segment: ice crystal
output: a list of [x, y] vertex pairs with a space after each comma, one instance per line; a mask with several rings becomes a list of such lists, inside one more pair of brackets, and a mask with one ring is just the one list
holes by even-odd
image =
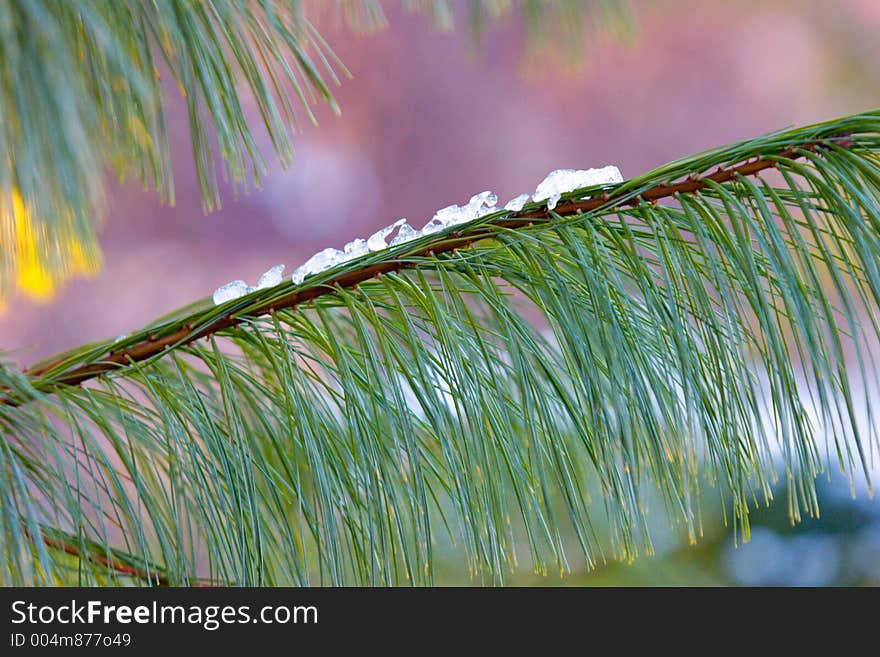
[[356, 238], [356, 239], [346, 244], [343, 248], [343, 255], [344, 261], [347, 261], [369, 253], [370, 249], [368, 247], [367, 240], [360, 238]]
[[334, 248], [325, 248], [314, 255], [302, 265], [294, 271], [291, 277], [292, 282], [296, 284], [301, 284], [306, 276], [317, 274], [330, 268], [344, 261], [344, 253]]
[[213, 295], [213, 300], [215, 305], [219, 305], [226, 302], [243, 296], [249, 292], [249, 288], [244, 280], [234, 280], [216, 289]]
[[465, 206], [451, 205], [437, 211], [430, 221], [421, 230], [422, 235], [433, 234], [451, 226], [463, 224], [496, 211], [497, 195], [490, 191], [485, 191], [471, 197]]
[[378, 251], [388, 247], [387, 238], [393, 231], [408, 221], [404, 218], [401, 218], [389, 226], [388, 226], [377, 231], [367, 239], [367, 246], [370, 251]]
[[606, 166], [601, 168], [584, 170], [564, 169], [558, 169], [550, 172], [537, 187], [533, 197], [535, 201], [547, 200], [548, 209], [554, 209], [563, 194], [582, 188], [594, 186], [618, 183], [624, 181], [617, 166]]
[[520, 211], [529, 200], [531, 195], [524, 193], [512, 199], [504, 206], [504, 210], [512, 211], [516, 212]]
[[279, 264], [269, 269], [260, 276], [256, 284], [255, 289], [260, 290], [278, 285], [282, 282], [285, 265]]
[[405, 221], [401, 225], [396, 236], [392, 240], [390, 243], [391, 246], [395, 246], [415, 239], [421, 235], [421, 232], [414, 229]]

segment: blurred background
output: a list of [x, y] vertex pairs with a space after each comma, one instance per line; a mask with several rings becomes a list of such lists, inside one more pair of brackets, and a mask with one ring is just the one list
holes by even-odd
[[[706, 148], [789, 126], [856, 112], [878, 105], [880, 1], [838, 0], [831, 12], [825, 0], [739, 0], [725, 3], [682, 0], [634, 0], [629, 27], [595, 25], [578, 50], [530, 43], [513, 13], [489, 24], [478, 38], [468, 29], [462, 12], [453, 31], [441, 31], [424, 16], [406, 14], [386, 2], [389, 25], [382, 31], [358, 35], [325, 15], [319, 29], [352, 74], [336, 91], [342, 115], [318, 105], [319, 127], [303, 122], [294, 165], [286, 171], [274, 165], [260, 188], [237, 197], [227, 188], [220, 211], [203, 214], [191, 156], [185, 109], [178, 94], [169, 92], [169, 128], [174, 150], [176, 205], [165, 208], [137, 185], [115, 185], [101, 235], [105, 264], [94, 277], [72, 280], [51, 299], [39, 302], [19, 296], [8, 299], [0, 320], [0, 346], [8, 359], [23, 366], [66, 348], [128, 332], [169, 311], [208, 295], [223, 282], [240, 277], [250, 282], [277, 262], [293, 267], [321, 248], [341, 245], [404, 216], [419, 226], [437, 209], [491, 188], [503, 201], [533, 188], [552, 168], [618, 165], [625, 177]], [[739, 548], [724, 524], [705, 526], [703, 539], [693, 547], [657, 513], [655, 554], [630, 565], [611, 564], [590, 572], [573, 564], [570, 576], [538, 576], [524, 569], [512, 584], [880, 584], [880, 504], [861, 491], [853, 501], [848, 482], [838, 475], [822, 488], [823, 517], [791, 527], [784, 503], [754, 514], [751, 542]], [[451, 552], [440, 583], [468, 583]], [[705, 518], [721, 518], [707, 490]], [[261, 144], [271, 163], [271, 143]]]

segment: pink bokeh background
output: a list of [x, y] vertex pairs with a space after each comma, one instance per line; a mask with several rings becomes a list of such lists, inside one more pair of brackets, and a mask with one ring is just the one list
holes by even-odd
[[[24, 365], [63, 349], [137, 329], [157, 316], [210, 294], [220, 284], [238, 277], [253, 282], [262, 271], [279, 262], [294, 267], [320, 248], [340, 245], [403, 216], [419, 227], [437, 209], [488, 188], [503, 200], [533, 188], [550, 169], [618, 164], [625, 177], [706, 148], [795, 124], [817, 121], [874, 107], [880, 86], [880, 39], [880, 1], [839, 0], [832, 11], [824, 0], [711, 2], [660, 0], [635, 3], [633, 35], [598, 34], [589, 38], [575, 66], [560, 67], [558, 55], [524, 50], [521, 26], [511, 16], [493, 24], [476, 47], [465, 29], [443, 34], [426, 19], [389, 9], [390, 25], [382, 32], [359, 36], [328, 24], [321, 31], [352, 74], [337, 91], [341, 117], [318, 105], [319, 128], [306, 124], [295, 140], [297, 156], [291, 169], [273, 166], [262, 187], [236, 199], [229, 188], [224, 189], [222, 209], [208, 216], [202, 212], [182, 104], [170, 94], [170, 132], [174, 145], [176, 206], [162, 207], [154, 194], [133, 185], [112, 185], [110, 211], [100, 232], [106, 265], [98, 277], [73, 281], [46, 304], [15, 296], [0, 319], [0, 345], [9, 359]], [[267, 159], [272, 161], [270, 144], [262, 139]]]

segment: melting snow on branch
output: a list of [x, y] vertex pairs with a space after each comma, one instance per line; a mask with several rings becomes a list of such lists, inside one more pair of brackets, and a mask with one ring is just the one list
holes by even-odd
[[345, 252], [332, 248], [325, 248], [314, 255], [302, 265], [293, 272], [291, 279], [296, 285], [302, 283], [306, 276], [316, 274], [332, 267], [341, 262]]
[[[423, 236], [434, 234], [450, 227], [466, 223], [499, 211], [497, 207], [498, 196], [490, 191], [485, 191], [473, 196], [466, 205], [451, 205], [437, 211], [422, 229], [416, 231], [404, 217], [386, 227], [379, 230], [366, 239], [358, 238], [346, 244], [341, 251], [334, 248], [326, 248], [315, 254], [292, 273], [291, 280], [294, 284], [301, 284], [307, 276], [318, 274], [335, 266], [366, 254], [409, 242]], [[533, 197], [534, 201], [547, 200], [548, 209], [552, 210], [563, 194], [582, 188], [623, 182], [622, 176], [616, 166], [607, 166], [602, 168], [584, 170], [560, 169], [553, 171], [539, 184]], [[254, 289], [241, 280], [236, 280], [222, 286], [215, 291], [213, 297], [214, 303], [218, 305], [245, 295], [255, 290], [272, 287], [281, 283], [284, 265], [276, 265], [260, 276]], [[508, 201], [503, 210], [513, 212], [519, 212], [529, 200], [529, 194], [522, 194]]]
[[370, 251], [367, 240], [360, 238], [356, 238], [356, 239], [346, 244], [343, 250], [343, 261], [347, 261], [364, 255]]
[[255, 287], [258, 290], [276, 286], [282, 282], [282, 277], [285, 265], [282, 264], [274, 266], [260, 276]]
[[376, 232], [367, 239], [367, 246], [370, 251], [377, 251], [385, 249], [388, 246], [387, 237], [406, 222], [406, 218], [401, 218], [394, 223]]
[[248, 287], [244, 280], [234, 280], [216, 289], [213, 295], [213, 300], [216, 306], [231, 300], [241, 297], [248, 293]]
[[275, 265], [260, 276], [255, 287], [248, 286], [244, 280], [234, 280], [216, 289], [213, 295], [213, 301], [215, 305], [219, 305], [228, 301], [239, 298], [255, 290], [269, 288], [282, 283], [282, 276], [285, 265]]
[[520, 211], [524, 206], [530, 199], [530, 194], [524, 193], [510, 200], [504, 207], [505, 210], [516, 212]]
[[413, 229], [405, 220], [400, 226], [396, 236], [391, 240], [390, 245], [394, 246], [408, 242], [419, 237], [420, 231]]
[[490, 191], [484, 191], [472, 197], [465, 206], [451, 205], [437, 211], [430, 221], [420, 231], [422, 235], [432, 234], [443, 230], [451, 226], [462, 224], [492, 213], [497, 211], [496, 205], [498, 200], [497, 195]]
[[598, 169], [594, 168], [586, 170], [558, 169], [549, 173], [536, 189], [533, 199], [537, 201], [548, 200], [548, 209], [553, 210], [563, 194], [582, 188], [624, 182], [619, 170], [616, 166], [606, 166]]

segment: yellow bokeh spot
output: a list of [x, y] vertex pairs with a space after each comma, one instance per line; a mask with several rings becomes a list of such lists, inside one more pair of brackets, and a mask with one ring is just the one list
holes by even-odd
[[0, 258], [3, 265], [0, 271], [0, 313], [5, 308], [5, 295], [16, 288], [26, 296], [41, 301], [51, 299], [62, 284], [74, 276], [92, 276], [98, 273], [101, 267], [101, 257], [98, 248], [92, 243], [73, 236], [62, 225], [59, 234], [54, 235], [32, 220], [31, 214], [17, 190], [11, 192], [11, 202], [4, 203], [0, 199], [0, 234], [2, 238]]
[[67, 245], [69, 256], [70, 274], [77, 276], [91, 277], [100, 272], [102, 263], [100, 255], [95, 249], [89, 254], [80, 242], [74, 240], [70, 240]]

